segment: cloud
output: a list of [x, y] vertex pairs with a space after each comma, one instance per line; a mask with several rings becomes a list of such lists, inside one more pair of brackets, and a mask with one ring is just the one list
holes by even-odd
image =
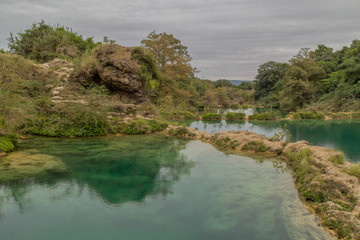
[[139, 45], [142, 40], [152, 31], [172, 33], [186, 45], [193, 58], [193, 65], [200, 70], [199, 76], [215, 80], [220, 78], [249, 80], [253, 79], [260, 64], [270, 60], [286, 62], [302, 47], [309, 47], [313, 49], [319, 44], [325, 44], [338, 49], [345, 45], [349, 45], [353, 39], [360, 38], [360, 16], [357, 12], [360, 8], [360, 0], [305, 0], [301, 1], [289, 0], [181, 0], [151, 0], [114, 1], [106, 0], [100, 1], [90, 0], [5, 0], [0, 0], [0, 48], [6, 48], [10, 32], [19, 32], [44, 19], [46, 23], [54, 24], [58, 23], [68, 26], [85, 37], [94, 36], [97, 41], [101, 41], [104, 35], [116, 40], [118, 44], [129, 46]]

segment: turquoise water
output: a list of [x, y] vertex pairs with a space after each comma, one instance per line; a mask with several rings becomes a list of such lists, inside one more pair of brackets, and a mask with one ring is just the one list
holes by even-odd
[[307, 140], [310, 144], [327, 147], [343, 151], [348, 161], [360, 162], [360, 120], [282, 120], [280, 121], [218, 121], [197, 121], [193, 122], [187, 121], [186, 124], [192, 128], [196, 128], [203, 131], [207, 131], [211, 133], [215, 133], [219, 131], [250, 131], [270, 137], [282, 126], [286, 125], [292, 135], [291, 141]]
[[43, 240], [84, 239], [129, 239], [133, 240], [170, 239], [192, 240], [255, 239], [332, 239], [323, 229], [314, 215], [309, 213], [300, 201], [291, 176], [285, 165], [274, 160], [257, 160], [247, 157], [220, 152], [210, 145], [197, 141], [181, 140], [159, 136], [125, 136], [127, 137], [84, 139], [63, 139], [37, 138], [25, 140], [21, 143], [22, 150], [35, 149], [42, 153], [55, 155], [62, 159], [71, 171], [67, 176], [49, 176], [0, 186], [0, 239], [18, 240], [29, 239]]

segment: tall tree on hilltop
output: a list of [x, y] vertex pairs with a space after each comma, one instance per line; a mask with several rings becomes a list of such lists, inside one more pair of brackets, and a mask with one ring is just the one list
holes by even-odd
[[154, 31], [147, 36], [147, 38], [141, 41], [141, 44], [151, 52], [156, 60], [158, 64], [159, 68], [165, 75], [169, 80], [183, 80], [192, 76], [196, 69], [191, 66], [190, 62], [192, 59], [187, 50], [187, 47], [182, 45], [180, 40], [176, 39], [172, 34], [162, 33], [157, 33]]

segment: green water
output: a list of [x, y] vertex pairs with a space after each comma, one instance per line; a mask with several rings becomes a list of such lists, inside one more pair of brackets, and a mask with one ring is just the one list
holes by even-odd
[[217, 150], [210, 145], [197, 141], [181, 140], [159, 136], [128, 136], [115, 138], [69, 139], [38, 138], [23, 140], [20, 150], [36, 149], [42, 153], [55, 155], [62, 159], [72, 173], [65, 176], [48, 176], [0, 186], [0, 239], [9, 240], [19, 240], [30, 239], [43, 240], [122, 239], [140, 240], [163, 239], [199, 240], [246, 239], [332, 239], [319, 224], [315, 216], [305, 209], [298, 197], [292, 178], [285, 165], [274, 160], [256, 160], [246, 157], [224, 153]]
[[197, 121], [193, 122], [189, 121], [185, 122], [188, 126], [212, 133], [215, 133], [221, 131], [250, 131], [270, 137], [282, 126], [286, 125], [292, 135], [291, 141], [307, 140], [310, 144], [327, 147], [343, 151], [348, 161], [360, 162], [360, 120], [283, 120], [281, 121], [218, 121]]

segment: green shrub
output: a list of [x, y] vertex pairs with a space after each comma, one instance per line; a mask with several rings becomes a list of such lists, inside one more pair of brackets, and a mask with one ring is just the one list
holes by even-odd
[[151, 132], [157, 132], [165, 130], [167, 128], [168, 124], [164, 122], [155, 120], [148, 120], [148, 122], [151, 127]]
[[221, 115], [216, 113], [207, 113], [203, 115], [202, 114], [202, 119], [205, 120], [221, 120]]
[[340, 165], [338, 164], [343, 164], [344, 162], [344, 155], [342, 154], [340, 155], [334, 156], [329, 158], [330, 161], [336, 166]]
[[171, 120], [193, 120], [198, 119], [197, 115], [188, 111], [180, 111], [182, 110], [170, 111], [171, 112], [166, 111], [162, 110], [164, 111], [161, 111], [161, 116], [166, 119]]
[[142, 134], [151, 133], [152, 129], [152, 128], [148, 121], [147, 121], [143, 119], [136, 119], [134, 120], [133, 120], [127, 124], [126, 124], [124, 129], [124, 133], [132, 135], [133, 134]]
[[249, 120], [275, 120], [280, 118], [279, 112], [266, 112], [262, 113], [254, 113], [254, 114], [249, 116]]
[[106, 113], [100, 111], [92, 107], [81, 104], [57, 104], [49, 109], [37, 118], [32, 126], [26, 132], [36, 135], [50, 136], [54, 137], [69, 136], [87, 137], [94, 136], [102, 136], [107, 134], [109, 128], [109, 124], [107, 120]]
[[232, 141], [228, 136], [224, 138], [213, 139], [215, 145], [221, 148], [226, 148], [235, 149], [238, 145], [239, 147], [239, 144], [237, 140]]
[[72, 31], [68, 28], [61, 26], [52, 26], [45, 24], [43, 21], [38, 23], [33, 24], [31, 28], [27, 29], [24, 33], [19, 33], [15, 37], [12, 33], [9, 39], [9, 47], [11, 52], [18, 54], [30, 59], [33, 59], [40, 62], [47, 62], [57, 57], [64, 58], [73, 58], [80, 55], [93, 48], [99, 43], [94, 43], [92, 38], [83, 39], [83, 37]]
[[174, 136], [184, 136], [189, 134], [189, 132], [187, 128], [185, 127], [177, 127], [177, 128], [169, 130], [169, 134], [173, 135]]
[[290, 116], [291, 114], [294, 119], [323, 119], [325, 118], [325, 114], [321, 112], [312, 112], [310, 111], [306, 112], [302, 111], [298, 111], [296, 112], [290, 112]]
[[348, 174], [359, 178], [360, 180], [360, 164], [354, 164], [356, 165], [351, 166], [348, 171]]
[[4, 136], [5, 135], [0, 136], [0, 151], [7, 152], [14, 150], [16, 142], [17, 142], [18, 136], [13, 134], [12, 135]]
[[234, 110], [235, 110], [239, 108], [238, 104], [234, 103], [230, 105], [230, 108]]
[[225, 118], [228, 120], [241, 120], [245, 119], [245, 115], [246, 117], [245, 113], [239, 113], [227, 112]]
[[285, 123], [284, 126], [280, 127], [274, 134], [272, 137], [268, 138], [271, 141], [282, 141], [286, 139], [288, 143], [289, 141], [290, 143], [292, 135], [287, 127], [287, 126]]
[[135, 119], [125, 124], [119, 128], [118, 133], [123, 133], [131, 135], [136, 134], [145, 134], [162, 131], [168, 126], [168, 124], [160, 121], [155, 120], [139, 119]]
[[268, 149], [263, 142], [263, 141], [254, 140], [254, 141], [248, 143], [243, 146], [242, 149], [244, 150], [258, 152], [264, 152], [268, 150]]

